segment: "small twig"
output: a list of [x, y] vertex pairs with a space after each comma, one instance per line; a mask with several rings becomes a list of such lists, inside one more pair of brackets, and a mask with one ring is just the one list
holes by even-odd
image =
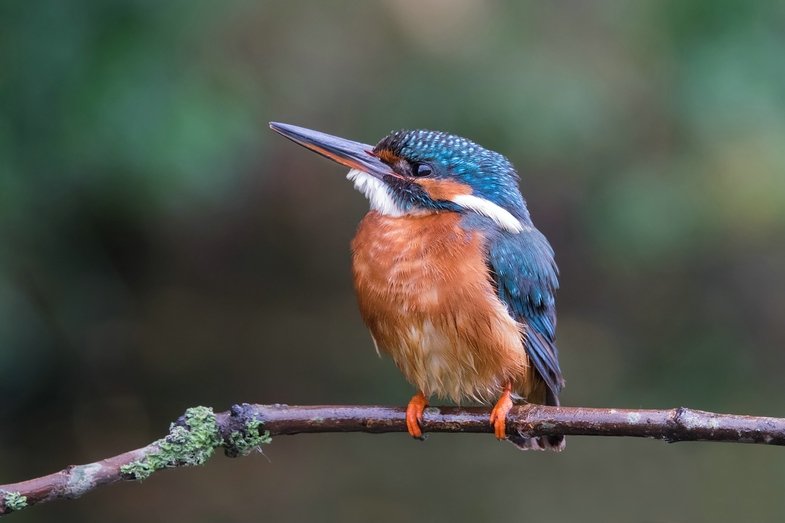
[[[0, 486], [0, 516], [34, 504], [67, 498], [76, 498], [101, 486], [124, 480], [142, 480], [159, 469], [200, 464], [207, 460], [216, 447], [223, 446], [229, 456], [245, 455], [269, 440], [269, 436], [327, 432], [360, 432], [373, 433], [406, 432], [405, 408], [366, 406], [301, 406], [244, 404], [235, 406], [229, 411], [213, 414], [211, 409], [200, 407], [189, 409], [171, 428], [169, 435], [145, 447], [87, 465], [71, 466], [53, 474], [17, 483]], [[508, 431], [530, 436], [558, 435], [617, 436], [645, 437], [673, 442], [686, 441], [713, 441], [785, 445], [785, 419], [712, 413], [680, 407], [668, 410], [643, 410], [567, 407], [550, 407], [530, 404], [512, 408], [508, 416]], [[433, 407], [425, 410], [424, 432], [488, 433], [493, 431], [488, 422], [489, 410], [482, 408]]]

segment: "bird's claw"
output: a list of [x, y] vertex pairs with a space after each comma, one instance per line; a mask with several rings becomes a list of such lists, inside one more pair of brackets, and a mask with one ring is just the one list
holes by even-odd
[[423, 413], [428, 404], [427, 400], [421, 392], [414, 395], [407, 406], [406, 413], [406, 423], [409, 434], [416, 439], [424, 440], [424, 439], [421, 427], [423, 423]]
[[490, 415], [490, 423], [494, 428], [495, 437], [499, 440], [503, 440], [507, 439], [506, 430], [506, 417], [513, 405], [509, 386], [504, 389], [504, 391], [500, 398], [493, 408]]

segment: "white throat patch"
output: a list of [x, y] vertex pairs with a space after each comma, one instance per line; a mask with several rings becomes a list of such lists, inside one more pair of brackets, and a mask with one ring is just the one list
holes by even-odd
[[390, 195], [386, 185], [380, 180], [365, 172], [355, 169], [351, 169], [347, 175], [347, 179], [353, 182], [355, 188], [365, 196], [369, 200], [370, 208], [384, 215], [393, 216], [401, 216], [405, 214], [403, 210], [397, 205]]

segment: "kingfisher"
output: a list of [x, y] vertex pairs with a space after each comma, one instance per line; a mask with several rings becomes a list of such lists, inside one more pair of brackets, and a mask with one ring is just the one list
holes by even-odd
[[371, 208], [361, 221], [351, 243], [353, 280], [360, 311], [377, 351], [389, 355], [406, 378], [417, 390], [406, 408], [406, 426], [411, 437], [422, 439], [423, 414], [432, 396], [449, 399], [458, 404], [467, 400], [493, 406], [489, 421], [498, 440], [508, 439], [522, 449], [563, 450], [564, 436], [527, 437], [521, 434], [506, 434], [506, 418], [515, 401], [559, 406], [559, 394], [564, 384], [555, 341], [555, 293], [559, 285], [552, 247], [535, 226], [519, 188], [519, 177], [510, 160], [467, 139], [444, 132], [425, 130], [394, 131], [373, 146], [289, 124], [270, 122], [271, 129], [294, 142], [349, 168], [347, 178], [368, 200]]

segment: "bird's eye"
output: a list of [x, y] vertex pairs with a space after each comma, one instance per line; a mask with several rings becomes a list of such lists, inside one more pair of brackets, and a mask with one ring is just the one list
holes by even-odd
[[422, 177], [430, 175], [432, 172], [432, 167], [426, 164], [416, 164], [413, 169], [414, 175], [418, 177]]

